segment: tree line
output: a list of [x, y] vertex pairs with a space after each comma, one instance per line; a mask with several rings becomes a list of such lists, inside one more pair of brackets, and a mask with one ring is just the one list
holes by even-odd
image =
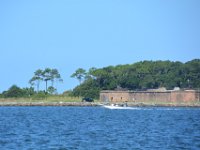
[[[57, 69], [45, 68], [44, 70], [40, 69], [39, 69], [35, 71], [33, 76], [29, 81], [30, 87], [22, 88], [18, 87], [17, 85], [13, 85], [6, 91], [2, 92], [2, 94], [0, 94], [0, 97], [6, 98], [13, 97], [17, 98], [22, 97], [35, 97], [36, 99], [40, 98], [44, 98], [47, 96], [45, 95], [50, 95], [57, 94], [57, 90], [55, 87], [55, 82], [61, 82], [63, 81], [59, 72]], [[45, 90], [40, 89], [40, 85], [43, 83], [45, 84]], [[52, 84], [48, 85], [49, 81]]]
[[174, 87], [187, 88], [200, 88], [200, 59], [195, 59], [184, 63], [177, 61], [176, 62], [170, 61], [143, 61], [132, 64], [121, 65], [104, 67], [105, 68], [91, 68], [87, 71], [82, 68], [77, 69], [71, 77], [77, 78], [80, 83], [77, 87], [75, 87], [72, 93], [75, 96], [82, 96], [87, 97], [98, 98], [100, 90], [140, 90], [153, 89], [161, 87], [165, 87], [168, 89], [173, 89]]
[[[75, 78], [79, 81], [79, 85], [75, 87], [72, 91], [66, 91], [72, 96], [98, 98], [100, 90], [140, 90], [153, 89], [161, 87], [165, 87], [168, 89], [173, 89], [174, 87], [187, 88], [200, 88], [200, 59], [195, 59], [184, 63], [177, 61], [176, 62], [170, 61], [142, 61], [131, 64], [113, 66], [109, 66], [101, 68], [97, 68], [93, 67], [87, 71], [82, 68], [78, 68], [70, 77]], [[29, 88], [21, 88], [16, 85], [11, 86], [8, 90], [3, 92], [0, 96], [3, 97], [26, 97], [35, 96], [43, 97], [49, 94], [56, 94], [55, 82], [61, 82], [63, 81], [59, 72], [57, 69], [46, 68], [43, 70], [39, 69], [34, 72], [33, 77], [29, 80], [30, 86]], [[41, 89], [41, 84], [45, 84], [45, 89]]]
[[[41, 82], [45, 82], [45, 90], [46, 94], [48, 92], [52, 94], [57, 92], [55, 91], [58, 90], [54, 87], [54, 83], [57, 82], [61, 82], [63, 81], [59, 72], [57, 69], [46, 68], [43, 70], [39, 69], [34, 72], [34, 76], [29, 80], [29, 84], [30, 83], [32, 87], [35, 86], [36, 86], [37, 90], [38, 93], [40, 89], [40, 84]], [[50, 81], [51, 82], [51, 86], [48, 86], [48, 82]]]

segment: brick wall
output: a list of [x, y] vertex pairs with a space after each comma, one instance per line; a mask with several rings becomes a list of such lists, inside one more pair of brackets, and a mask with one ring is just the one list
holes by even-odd
[[199, 99], [195, 97], [197, 96], [195, 96], [197, 92], [193, 91], [175, 91], [177, 92], [172, 92], [171, 95], [171, 101], [174, 102], [193, 102], [198, 100]]
[[160, 92], [156, 92], [150, 91], [152, 92], [144, 91], [140, 92], [134, 91], [102, 91], [100, 94], [100, 100], [103, 102], [123, 102], [127, 101], [132, 102], [142, 102], [149, 101], [168, 102], [192, 102], [199, 101], [199, 93], [196, 91], [192, 90], [190, 91], [170, 91]]
[[139, 101], [145, 101], [143, 102], [148, 101], [153, 101], [151, 100], [158, 101], [166, 101], [164, 102], [170, 101], [170, 92], [130, 92], [130, 101], [136, 101], [134, 102]]
[[129, 101], [129, 92], [127, 91], [103, 91], [105, 92], [101, 92], [100, 95], [100, 100], [104, 102], [124, 102]]

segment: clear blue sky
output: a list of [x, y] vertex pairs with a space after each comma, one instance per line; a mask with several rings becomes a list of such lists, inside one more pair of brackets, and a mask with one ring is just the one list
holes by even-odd
[[58, 92], [74, 88], [79, 83], [74, 79], [69, 76], [79, 67], [86, 69], [93, 67], [105, 67], [110, 65], [129, 64], [144, 60], [166, 60], [186, 62], [195, 58], [200, 58], [200, 0], [0, 0], [0, 63], [0, 92], [8, 89], [11, 85], [15, 84], [21, 87], [25, 87], [29, 86], [28, 82], [36, 69], [44, 69], [45, 67], [56, 68], [60, 71], [61, 75], [64, 80], [64, 84], [57, 84]]

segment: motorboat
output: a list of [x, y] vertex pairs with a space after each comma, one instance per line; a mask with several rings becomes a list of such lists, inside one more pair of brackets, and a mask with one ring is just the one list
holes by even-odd
[[110, 104], [108, 105], [102, 105], [102, 107], [110, 109], [135, 109], [132, 107], [128, 107], [127, 104], [121, 104], [123, 105], [115, 104]]

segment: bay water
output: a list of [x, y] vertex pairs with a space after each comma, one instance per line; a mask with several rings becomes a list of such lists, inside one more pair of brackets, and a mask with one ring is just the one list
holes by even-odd
[[82, 150], [92, 150], [96, 149], [107, 150], [127, 150], [131, 149], [136, 150], [156, 150], [154, 149], [163, 150], [196, 150], [200, 149], [200, 108], [196, 108], [160, 107], [150, 107], [122, 110], [112, 110], [100, 107], [52, 107], [48, 106], [44, 107], [36, 106], [38, 107], [0, 107], [0, 150], [49, 150], [69, 150], [73, 149]]

